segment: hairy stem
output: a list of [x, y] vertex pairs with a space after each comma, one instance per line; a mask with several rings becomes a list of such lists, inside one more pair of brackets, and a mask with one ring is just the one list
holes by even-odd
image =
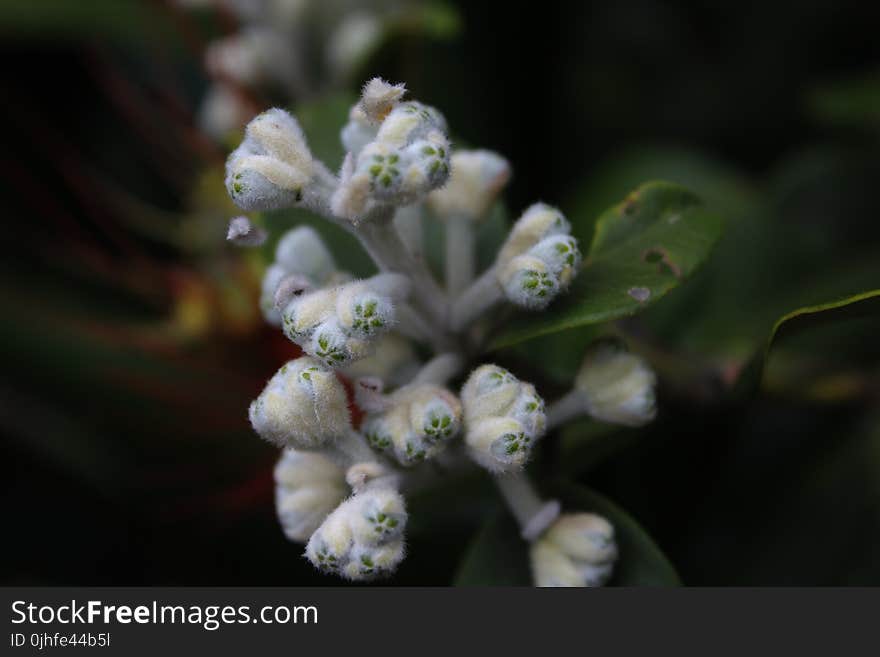
[[546, 420], [547, 430], [551, 430], [577, 417], [587, 414], [585, 401], [583, 393], [577, 390], [572, 390], [558, 400], [549, 405], [546, 412]]
[[449, 216], [445, 222], [445, 268], [446, 288], [448, 295], [452, 298], [456, 298], [470, 285], [474, 278], [476, 266], [476, 244], [474, 223], [470, 218], [462, 216]]
[[491, 267], [467, 288], [455, 301], [451, 309], [450, 325], [454, 332], [460, 332], [468, 326], [481, 315], [503, 298], [503, 292], [498, 282], [495, 268]]
[[529, 542], [536, 540], [555, 520], [558, 516], [560, 511], [560, 503], [555, 500], [545, 501], [541, 499], [528, 477], [523, 471], [495, 476], [495, 481], [505, 501], [515, 518], [520, 528], [522, 537]]

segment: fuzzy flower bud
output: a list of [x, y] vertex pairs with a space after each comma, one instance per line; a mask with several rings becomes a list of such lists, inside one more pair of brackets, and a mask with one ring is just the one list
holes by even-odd
[[407, 519], [403, 498], [393, 488], [379, 487], [364, 490], [340, 504], [314, 533], [307, 544], [306, 556], [315, 567], [325, 572], [334, 573], [351, 580], [368, 580], [394, 571], [404, 556], [403, 535]]
[[610, 578], [617, 552], [613, 528], [608, 521], [599, 515], [587, 513], [561, 515], [541, 538], [532, 545], [530, 553], [534, 582], [539, 587], [588, 587], [601, 586]]
[[569, 223], [558, 209], [543, 203], [535, 203], [525, 211], [513, 226], [497, 257], [497, 263], [502, 267], [515, 257], [525, 253], [544, 239], [556, 235], [569, 235], [571, 228]]
[[[399, 85], [391, 85], [377, 78], [366, 83], [360, 103], [351, 113], [349, 124], [343, 129], [342, 139], [350, 153], [340, 175], [340, 184], [330, 201], [334, 214], [357, 222], [367, 211], [370, 204], [405, 206], [422, 200], [429, 192], [442, 186], [448, 180], [450, 163], [450, 145], [446, 133], [446, 123], [438, 111], [415, 101], [398, 102], [405, 90]], [[375, 136], [366, 142], [375, 129]], [[377, 131], [373, 126], [379, 122]]]
[[285, 536], [292, 541], [305, 543], [333, 509], [337, 507], [345, 498], [347, 494], [346, 482], [341, 468], [325, 457], [319, 454], [285, 449], [274, 471], [276, 511]]
[[465, 440], [471, 457], [484, 468], [497, 473], [515, 471], [524, 465], [530, 456], [533, 445], [543, 435], [546, 425], [543, 400], [539, 397], [531, 384], [521, 382], [508, 371], [494, 365], [483, 365], [473, 372], [464, 386], [461, 394], [467, 430]]
[[369, 414], [364, 422], [362, 431], [369, 445], [375, 449], [390, 452], [401, 465], [410, 466], [433, 457], [445, 448], [446, 444], [461, 431], [462, 408], [458, 399], [448, 390], [432, 384], [413, 384], [401, 388], [387, 399], [387, 411]]
[[440, 217], [456, 216], [472, 219], [478, 219], [486, 215], [501, 190], [510, 178], [511, 172], [509, 163], [501, 156], [493, 152], [485, 150], [455, 151], [451, 158], [451, 173], [447, 184], [428, 195], [427, 200], [429, 207]]
[[306, 450], [319, 448], [350, 430], [351, 425], [346, 392], [333, 371], [313, 358], [302, 357], [287, 363], [272, 377], [263, 391], [250, 407], [249, 416], [254, 430], [264, 439], [279, 446]]
[[332, 367], [339, 367], [369, 355], [377, 339], [387, 331], [395, 321], [394, 304], [407, 296], [409, 292], [409, 281], [401, 275], [386, 273], [361, 281], [354, 281], [338, 287], [314, 291], [292, 299], [282, 313], [282, 325], [286, 336], [310, 354]]
[[508, 300], [515, 305], [532, 310], [545, 309], [553, 299], [568, 286], [574, 277], [580, 264], [581, 256], [576, 239], [569, 234], [570, 226], [558, 210], [542, 204], [535, 204], [528, 209], [514, 226], [497, 259], [498, 280]]
[[602, 421], [629, 426], [641, 426], [653, 420], [656, 414], [656, 399], [655, 395], [656, 375], [642, 358], [623, 349], [615, 343], [601, 342], [590, 349], [575, 380], [575, 390], [581, 394], [586, 410], [591, 416]]
[[315, 173], [315, 165], [300, 126], [290, 114], [280, 108], [273, 108], [255, 117], [247, 126], [244, 141], [228, 158], [226, 168], [226, 187], [233, 201], [241, 208], [248, 211], [261, 211], [291, 207], [301, 202]]
[[360, 102], [360, 107], [369, 121], [377, 124], [381, 123], [406, 93], [405, 85], [401, 84], [393, 85], [377, 77], [370, 80], [364, 85]]

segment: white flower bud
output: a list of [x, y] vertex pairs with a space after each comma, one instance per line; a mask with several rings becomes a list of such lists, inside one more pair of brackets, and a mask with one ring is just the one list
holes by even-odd
[[644, 360], [613, 343], [603, 342], [596, 345], [589, 350], [575, 380], [575, 390], [581, 393], [588, 413], [595, 418], [606, 422], [628, 426], [641, 426], [653, 420], [656, 414], [656, 400], [655, 395], [656, 375]]
[[528, 251], [528, 255], [542, 261], [546, 266], [548, 271], [556, 278], [561, 289], [565, 289], [574, 277], [581, 262], [581, 255], [576, 238], [569, 235], [554, 235], [544, 239]]
[[347, 396], [343, 386], [336, 377], [335, 373], [313, 358], [304, 357], [288, 362], [274, 375], [258, 398], [250, 405], [249, 414], [253, 428], [264, 439], [279, 446], [288, 446], [305, 450], [318, 448], [349, 431], [351, 427]]
[[379, 451], [391, 451], [397, 461], [403, 465], [410, 466], [433, 457], [445, 448], [446, 444], [461, 431], [462, 408], [459, 400], [448, 390], [432, 384], [414, 384], [402, 387], [387, 399], [388, 409], [383, 412], [370, 414], [364, 421], [362, 431], [369, 445]]
[[308, 559], [315, 567], [324, 572], [342, 574], [350, 559], [353, 545], [353, 539], [349, 519], [349, 512], [348, 501], [345, 501], [329, 514], [320, 526], [312, 535], [308, 541], [305, 554]]
[[499, 253], [497, 260], [498, 266], [503, 266], [515, 257], [524, 253], [546, 238], [555, 235], [569, 235], [571, 227], [569, 223], [558, 209], [543, 203], [535, 203], [524, 212], [514, 225]]
[[262, 245], [266, 241], [267, 237], [266, 231], [253, 225], [249, 218], [243, 216], [239, 216], [230, 220], [227, 232], [226, 240], [238, 246], [244, 246], [249, 247]]
[[531, 310], [540, 310], [546, 308], [560, 291], [559, 281], [543, 261], [530, 255], [521, 255], [512, 259], [499, 271], [498, 280], [501, 285], [508, 300], [513, 304]]
[[565, 586], [572, 587], [601, 586], [610, 578], [617, 553], [613, 527], [603, 517], [589, 513], [563, 514], [531, 548], [531, 559], [534, 581], [537, 586]]
[[407, 517], [403, 498], [398, 492], [388, 487], [380, 487], [375, 489], [370, 488], [353, 497], [350, 501], [352, 508], [350, 519], [353, 538], [356, 543], [362, 545], [376, 545], [393, 541], [401, 537], [405, 528]]
[[368, 120], [375, 123], [381, 123], [397, 104], [406, 92], [405, 85], [401, 84], [393, 85], [377, 77], [368, 81], [363, 87], [360, 102], [360, 106]]
[[226, 187], [233, 201], [244, 210], [257, 211], [277, 209], [294, 206], [303, 200], [305, 189], [312, 180], [315, 173], [314, 162], [299, 124], [290, 114], [281, 109], [275, 108], [260, 114], [248, 124], [244, 141], [227, 159]]
[[368, 487], [342, 503], [333, 511], [311, 537], [307, 546], [306, 555], [313, 565], [323, 571], [335, 573], [352, 580], [365, 580], [394, 571], [404, 556], [403, 534], [406, 524], [407, 516], [403, 499], [398, 492], [388, 487]]
[[530, 458], [534, 437], [520, 422], [512, 417], [488, 417], [468, 426], [466, 441], [472, 459], [491, 472], [499, 473], [510, 472], [520, 469]]
[[451, 174], [446, 185], [430, 193], [427, 198], [427, 203], [436, 214], [441, 217], [455, 216], [476, 219], [485, 216], [511, 175], [510, 165], [504, 158], [493, 152], [485, 150], [457, 151], [451, 155]]
[[276, 487], [276, 511], [284, 532], [289, 540], [305, 543], [313, 532], [318, 528], [330, 512], [345, 499], [347, 492], [346, 483], [341, 468], [322, 455], [285, 449], [274, 471]]
[[378, 131], [376, 141], [400, 148], [413, 143], [418, 140], [426, 138], [433, 133], [445, 134], [447, 130], [446, 121], [442, 114], [434, 108], [415, 101], [397, 104], [385, 118]]
[[331, 253], [320, 236], [313, 228], [306, 226], [300, 226], [287, 231], [279, 241], [276, 250], [276, 261], [289, 273], [303, 274], [311, 279], [315, 286], [323, 286], [338, 269]]
[[462, 390], [462, 401], [467, 430], [465, 440], [470, 455], [478, 464], [495, 473], [511, 472], [522, 467], [530, 457], [533, 445], [543, 435], [546, 424], [543, 401], [531, 384], [521, 382], [508, 371], [494, 365], [482, 365], [472, 373]]

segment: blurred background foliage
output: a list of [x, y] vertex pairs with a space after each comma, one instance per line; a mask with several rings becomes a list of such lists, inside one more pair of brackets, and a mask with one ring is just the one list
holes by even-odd
[[[619, 1], [595, 3], [544, 3], [527, 11], [474, 2], [412, 3], [338, 88], [294, 101], [316, 153], [334, 165], [342, 158], [335, 134], [361, 80], [374, 74], [406, 82], [413, 96], [442, 108], [459, 142], [498, 150], [512, 160], [515, 178], [504, 199], [512, 216], [537, 198], [562, 206], [582, 240], [590, 240], [596, 218], [646, 179], [665, 179], [695, 190], [725, 222], [725, 232], [703, 270], [644, 313], [611, 325], [570, 330], [499, 349], [493, 356], [534, 381], [549, 400], [565, 389], [586, 344], [601, 331], [621, 335], [653, 362], [661, 377], [659, 420], [639, 432], [580, 422], [547, 439], [534, 470], [550, 485], [562, 475], [591, 488], [563, 491], [563, 499], [594, 506], [618, 517], [629, 560], [617, 583], [683, 582], [690, 585], [880, 584], [880, 304], [871, 296], [793, 315], [772, 330], [787, 313], [880, 288], [880, 55], [875, 7], [853, 0], [788, 3]], [[251, 434], [245, 406], [294, 347], [261, 322], [256, 302], [265, 252], [232, 251], [222, 239], [233, 212], [221, 183], [227, 147], [199, 130], [196, 111], [210, 81], [201, 64], [206, 43], [236, 28], [228, 13], [152, 0], [1, 0], [5, 145], [0, 158], [5, 207], [0, 282], [2, 480], [7, 532], [2, 577], [4, 584], [326, 584], [284, 539], [274, 519], [271, 474], [276, 452]], [[413, 498], [409, 556], [392, 584], [521, 582], [524, 558], [504, 537], [511, 532], [485, 477], [475, 476]], [[371, 267], [355, 245], [325, 223], [317, 223], [348, 270], [365, 274]], [[289, 211], [263, 217], [274, 233], [308, 217]], [[500, 211], [481, 239], [495, 241], [506, 214]], [[253, 94], [254, 112], [279, 99]]]

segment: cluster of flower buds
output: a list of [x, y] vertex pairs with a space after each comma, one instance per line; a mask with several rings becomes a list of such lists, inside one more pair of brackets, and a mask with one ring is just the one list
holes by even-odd
[[483, 365], [474, 370], [462, 389], [462, 399], [466, 428], [465, 441], [471, 456], [479, 464], [491, 472], [503, 473], [521, 468], [528, 460], [535, 442], [543, 436], [546, 424], [543, 401], [531, 384], [521, 382], [507, 370], [494, 365]]
[[[363, 434], [372, 448], [392, 454], [398, 463], [404, 466], [410, 466], [432, 458], [442, 451], [449, 442], [460, 433], [462, 421], [462, 407], [458, 399], [449, 390], [430, 383], [413, 383], [402, 387], [373, 406], [378, 412], [369, 413], [363, 424]], [[358, 383], [361, 390], [366, 382], [361, 379]], [[371, 403], [367, 402], [361, 406], [371, 407]], [[371, 391], [375, 394], [378, 390], [374, 386]]]
[[399, 274], [385, 273], [366, 279], [295, 295], [287, 302], [281, 314], [283, 330], [286, 336], [308, 353], [331, 367], [340, 367], [370, 354], [378, 338], [390, 329], [395, 320], [395, 305], [409, 295], [409, 283], [407, 278]]
[[[284, 365], [249, 408], [255, 432], [285, 450], [276, 471], [278, 515], [288, 538], [307, 543], [306, 556], [317, 568], [357, 581], [392, 572], [404, 556], [403, 533], [407, 518], [402, 492], [471, 460], [491, 473], [531, 547], [536, 583], [594, 585], [608, 577], [614, 560], [613, 529], [599, 517], [586, 514], [559, 517], [559, 502], [539, 499], [523, 468], [545, 431], [578, 414], [627, 425], [643, 424], [654, 416], [654, 374], [638, 357], [602, 344], [590, 350], [572, 391], [547, 409], [535, 388], [497, 365], [479, 364], [480, 332], [470, 330], [496, 302], [506, 299], [529, 310], [544, 308], [576, 275], [581, 259], [568, 222], [558, 210], [542, 203], [531, 206], [515, 223], [491, 267], [475, 279], [474, 224], [487, 215], [511, 173], [506, 159], [487, 151], [451, 151], [445, 121], [435, 109], [403, 99], [405, 88], [376, 79], [368, 82], [340, 135], [348, 154], [338, 176], [313, 157], [294, 117], [274, 109], [252, 120], [242, 145], [229, 157], [227, 182], [231, 196], [242, 208], [263, 210], [304, 205], [358, 238], [380, 273], [359, 281], [337, 268], [331, 253], [312, 228], [296, 227], [282, 237], [263, 281], [262, 311], [307, 354]], [[434, 217], [446, 228], [446, 290], [418, 257], [417, 243], [402, 239], [398, 217], [418, 223]], [[231, 239], [244, 244], [258, 236], [246, 218], [237, 218], [230, 227]], [[448, 386], [462, 379], [468, 365], [475, 365], [457, 397]], [[431, 350], [437, 355], [421, 364], [417, 356]]]
[[357, 222], [373, 207], [380, 205], [406, 206], [424, 200], [428, 193], [442, 186], [449, 178], [451, 151], [445, 119], [437, 110], [416, 101], [401, 101], [406, 89], [401, 85], [391, 85], [377, 78], [365, 85], [360, 103], [351, 110], [349, 123], [343, 129], [341, 138], [349, 153], [343, 165], [340, 184], [331, 202], [335, 214]]
[[337, 574], [351, 580], [368, 580], [394, 571], [403, 558], [405, 550], [403, 537], [407, 519], [403, 497], [393, 488], [377, 485], [358, 492], [331, 512], [311, 536], [306, 547], [306, 556], [316, 568], [325, 572]]
[[530, 554], [534, 583], [541, 587], [593, 587], [603, 585], [610, 578], [617, 553], [613, 527], [604, 517], [591, 513], [562, 514], [550, 527], [543, 536], [532, 544]]

